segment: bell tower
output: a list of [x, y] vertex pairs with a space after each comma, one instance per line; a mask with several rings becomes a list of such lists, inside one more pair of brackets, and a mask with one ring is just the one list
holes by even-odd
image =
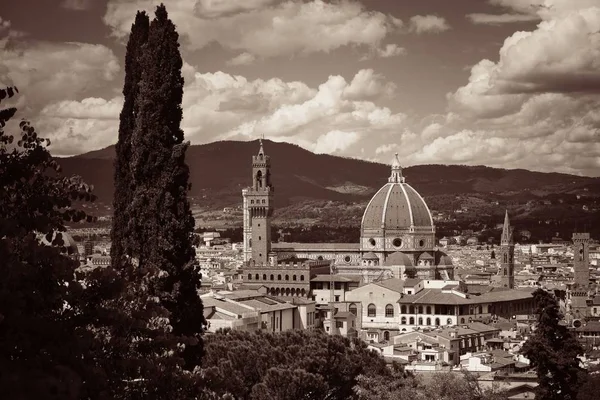
[[590, 274], [589, 271], [589, 249], [590, 237], [589, 233], [573, 233], [572, 237], [574, 254], [574, 273], [575, 283], [579, 289], [587, 289], [589, 285]]
[[244, 261], [248, 261], [253, 260], [256, 264], [263, 265], [267, 264], [271, 250], [271, 218], [273, 211], [273, 197], [274, 189], [271, 182], [270, 165], [270, 158], [264, 151], [262, 140], [260, 140], [260, 146], [258, 154], [252, 157], [252, 186], [242, 191], [243, 199], [243, 203], [244, 241], [243, 245], [244, 253]]
[[506, 210], [500, 246], [500, 259], [501, 265], [500, 269], [501, 277], [501, 286], [511, 289], [514, 289], [514, 252], [513, 229], [510, 224], [508, 212]]

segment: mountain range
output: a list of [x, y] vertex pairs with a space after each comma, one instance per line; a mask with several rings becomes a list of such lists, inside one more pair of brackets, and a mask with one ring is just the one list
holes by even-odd
[[[315, 154], [296, 145], [264, 140], [265, 153], [271, 157], [271, 170], [277, 209], [307, 201], [366, 202], [386, 182], [391, 168], [384, 164], [323, 154]], [[403, 173], [407, 181], [429, 201], [449, 196], [475, 196], [492, 201], [496, 199], [516, 199], [525, 200], [579, 192], [600, 193], [600, 178], [583, 177], [565, 174], [534, 172], [522, 169], [503, 169], [480, 166], [419, 165], [405, 168]], [[258, 153], [259, 144], [257, 140], [248, 142], [234, 141], [221, 141], [207, 144], [190, 146], [186, 155], [186, 161], [190, 167], [192, 188], [190, 194], [193, 204], [210, 209], [241, 205], [241, 190], [251, 184], [251, 157]], [[100, 150], [58, 160], [66, 175], [79, 175], [87, 182], [93, 185], [99, 203], [108, 207], [112, 204], [113, 188], [113, 169], [115, 154], [114, 145]]]

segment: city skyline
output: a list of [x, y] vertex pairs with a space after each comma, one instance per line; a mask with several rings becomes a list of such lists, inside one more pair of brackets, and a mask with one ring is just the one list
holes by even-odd
[[[593, 0], [489, 0], [394, 2], [379, 0], [350, 0], [337, 2], [260, 0], [244, 1], [178, 0], [164, 3], [179, 32], [185, 79], [182, 128], [193, 145], [220, 140], [252, 140], [260, 137], [293, 143], [312, 151], [387, 163], [397, 151], [403, 164], [465, 164], [600, 176], [600, 119], [597, 92], [600, 87], [600, 2]], [[51, 152], [56, 155], [74, 155], [115, 144], [122, 98], [124, 47], [136, 10], [146, 10], [152, 18], [158, 1], [126, 0], [93, 1], [79, 0], [50, 1], [39, 4], [29, 0], [11, 3], [0, 13], [0, 83], [18, 85], [21, 95], [15, 100], [20, 109], [18, 116], [32, 119], [40, 134], [52, 140]]]

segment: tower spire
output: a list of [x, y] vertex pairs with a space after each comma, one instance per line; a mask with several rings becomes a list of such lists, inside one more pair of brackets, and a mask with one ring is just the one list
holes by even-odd
[[404, 183], [405, 179], [402, 174], [402, 168], [398, 157], [398, 153], [395, 153], [394, 159], [392, 160], [391, 167], [391, 174], [388, 180], [389, 183]]
[[508, 244], [512, 243], [512, 227], [510, 226], [510, 222], [508, 212], [508, 210], [505, 211], [505, 216], [502, 234], [501, 239], [501, 244]]
[[263, 138], [265, 137], [261, 137], [259, 140], [259, 145], [260, 145], [258, 154], [259, 156], [263, 156], [265, 155], [263, 145]]

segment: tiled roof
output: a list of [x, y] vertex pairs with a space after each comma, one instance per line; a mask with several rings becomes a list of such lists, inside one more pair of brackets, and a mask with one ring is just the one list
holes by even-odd
[[381, 281], [375, 282], [374, 283], [378, 285], [386, 288], [390, 290], [395, 291], [399, 293], [402, 293], [403, 289], [405, 283], [404, 280], [396, 278], [389, 278], [391, 279], [386, 279]]
[[215, 307], [235, 314], [240, 317], [244, 314], [254, 311], [252, 309], [235, 303], [216, 299], [211, 297], [203, 297], [202, 300], [204, 307]]
[[453, 305], [476, 304], [487, 302], [498, 302], [532, 298], [532, 292], [523, 290], [510, 290], [494, 291], [483, 294], [479, 296], [472, 296], [464, 298], [454, 293], [442, 293], [442, 289], [424, 289], [413, 295], [405, 295], [397, 302], [403, 304], [417, 304], [421, 303], [432, 304], [448, 304]]
[[315, 282], [332, 282], [330, 281], [337, 282], [360, 282], [362, 278], [357, 275], [345, 275], [337, 274], [333, 275], [325, 274], [318, 274], [310, 281]]
[[272, 243], [271, 248], [272, 246], [273, 251], [284, 251], [282, 250], [299, 251], [305, 250], [312, 251], [360, 251], [360, 243], [309, 243], [287, 242], [282, 242], [280, 243]]
[[240, 303], [249, 306], [253, 308], [262, 312], [267, 312], [283, 310], [296, 308], [296, 306], [286, 302], [279, 303], [273, 304], [268, 304], [264, 302], [260, 301], [260, 299], [254, 299], [250, 300], [243, 300], [238, 302]]

